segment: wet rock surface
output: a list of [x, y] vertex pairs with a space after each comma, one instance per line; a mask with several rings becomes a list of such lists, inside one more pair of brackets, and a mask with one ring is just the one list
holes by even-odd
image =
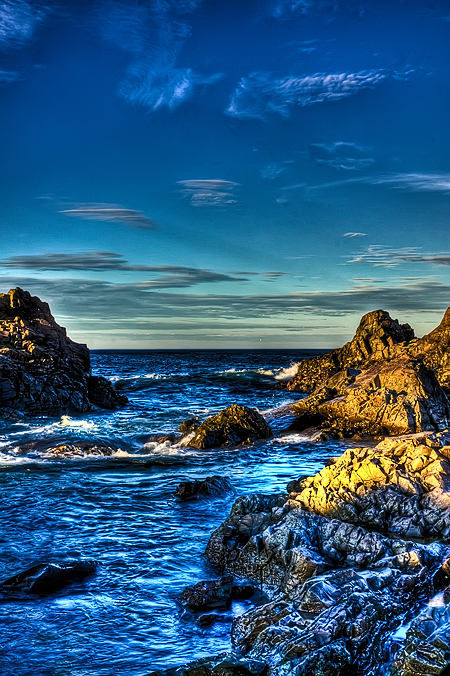
[[272, 430], [261, 414], [257, 410], [244, 406], [233, 404], [205, 421], [196, 429], [193, 438], [186, 444], [192, 448], [203, 449], [214, 447], [247, 443], [252, 443], [260, 439], [269, 439], [273, 437]]
[[189, 481], [181, 482], [178, 486], [175, 492], [175, 496], [181, 501], [186, 501], [196, 499], [201, 496], [215, 496], [234, 490], [229, 478], [217, 475], [216, 475], [202, 479], [196, 479]]
[[0, 583], [0, 594], [7, 597], [8, 595], [15, 594], [47, 595], [58, 591], [67, 585], [74, 581], [81, 581], [96, 570], [97, 565], [96, 561], [86, 560], [59, 563], [45, 563], [39, 564], [8, 579]]
[[269, 672], [265, 663], [254, 660], [244, 658], [234, 653], [222, 653], [213, 657], [201, 659], [183, 666], [162, 671], [153, 671], [146, 676], [269, 676]]
[[208, 608], [225, 607], [230, 603], [233, 586], [233, 576], [227, 575], [218, 580], [206, 581], [202, 581], [194, 585], [185, 588], [181, 596], [182, 602], [191, 608], [196, 609], [204, 609]]
[[0, 414], [10, 418], [19, 413], [34, 415], [69, 413], [80, 413], [92, 410], [94, 406], [110, 409], [124, 405], [128, 399], [116, 392], [109, 381], [100, 376], [92, 376], [91, 371], [89, 351], [86, 345], [76, 343], [67, 337], [66, 330], [57, 324], [50, 311], [48, 304], [17, 287], [6, 294], [0, 294]]

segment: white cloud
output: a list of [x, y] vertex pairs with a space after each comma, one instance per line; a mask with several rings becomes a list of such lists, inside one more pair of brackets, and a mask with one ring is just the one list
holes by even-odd
[[138, 229], [151, 230], [156, 228], [156, 223], [139, 211], [111, 204], [96, 203], [92, 204], [79, 204], [72, 208], [68, 209], [64, 209], [59, 212], [65, 215], [91, 221], [101, 221], [115, 223], [123, 223], [132, 228]]
[[180, 187], [180, 192], [184, 197], [189, 199], [191, 205], [196, 207], [213, 206], [223, 206], [237, 203], [233, 190], [240, 184], [229, 181], [220, 179], [196, 179], [194, 180], [184, 180], [176, 182]]
[[359, 237], [363, 237], [367, 236], [367, 233], [357, 232], [348, 232], [344, 234], [343, 237], [352, 238]]

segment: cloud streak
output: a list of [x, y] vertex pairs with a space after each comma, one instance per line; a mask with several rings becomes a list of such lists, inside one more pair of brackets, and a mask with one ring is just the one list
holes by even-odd
[[227, 180], [217, 179], [196, 179], [194, 180], [186, 180], [178, 181], [177, 184], [180, 188], [180, 192], [183, 197], [189, 200], [190, 204], [195, 207], [225, 206], [237, 203], [235, 195], [233, 191], [239, 184]]
[[2, 0], [0, 3], [0, 45], [4, 48], [20, 47], [32, 38], [37, 24], [42, 21], [51, 8], [48, 4], [43, 3], [38, 0], [31, 2], [24, 0]]
[[389, 78], [406, 79], [411, 75], [412, 71], [406, 71], [402, 73], [380, 69], [353, 72], [327, 73], [315, 73], [298, 77], [294, 76], [275, 78], [268, 73], [260, 72], [253, 73], [241, 79], [232, 95], [226, 113], [231, 116], [243, 119], [264, 119], [269, 116], [278, 115], [287, 119], [295, 108], [308, 106], [327, 101], [334, 101], [352, 96], [365, 89], [372, 88]]
[[367, 155], [366, 149], [354, 143], [342, 142], [337, 142], [329, 144], [322, 144], [314, 143], [310, 144], [309, 149], [310, 159], [318, 166], [324, 166], [339, 170], [352, 171], [361, 171], [369, 167], [375, 163], [375, 159]]
[[154, 230], [157, 226], [155, 222], [140, 211], [125, 208], [114, 204], [95, 203], [93, 204], [79, 204], [72, 208], [59, 210], [59, 213], [84, 220], [95, 221], [100, 221], [112, 223], [122, 223], [132, 228], [147, 230]]
[[[137, 265], [129, 264], [121, 255], [110, 252], [80, 252], [76, 253], [50, 253], [38, 255], [25, 255], [11, 257], [0, 262], [0, 267], [14, 269], [41, 271], [116, 271], [153, 273], [157, 278], [133, 283], [136, 289], [144, 290], [168, 288], [186, 288], [205, 283], [236, 282], [245, 282], [249, 280], [245, 277], [220, 273], [206, 269], [182, 266], [160, 265]], [[277, 273], [264, 273], [268, 275]]]
[[364, 264], [376, 267], [391, 268], [395, 268], [404, 263], [424, 263], [447, 267], [450, 266], [450, 253], [445, 252], [425, 254], [421, 252], [421, 247], [411, 247], [395, 248], [383, 245], [372, 245], [361, 251], [353, 254], [349, 261], [350, 264]]

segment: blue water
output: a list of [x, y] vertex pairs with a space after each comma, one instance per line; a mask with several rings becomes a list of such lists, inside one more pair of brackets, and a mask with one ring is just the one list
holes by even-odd
[[[313, 445], [300, 435], [279, 436], [283, 421], [272, 413], [300, 396], [275, 387], [276, 382], [293, 374], [293, 365], [309, 354], [283, 351], [247, 352], [100, 352], [92, 354], [93, 372], [110, 378], [129, 399], [129, 405], [117, 412], [99, 412], [71, 418], [40, 418], [2, 425], [0, 436], [1, 517], [0, 522], [0, 581], [41, 561], [91, 557], [99, 562], [97, 573], [48, 597], [0, 601], [0, 676], [42, 676], [143, 675], [156, 668], [166, 668], [230, 648], [228, 621], [203, 628], [179, 603], [180, 592], [189, 584], [221, 575], [202, 556], [210, 534], [227, 515], [236, 496], [247, 492], [283, 492], [290, 477], [318, 472], [328, 457], [342, 453], [344, 445], [337, 441]], [[159, 443], [151, 436], [160, 432], [173, 432], [183, 420], [197, 414], [202, 420], [234, 402], [257, 408], [274, 421], [275, 439], [240, 448], [197, 451], [167, 442]], [[179, 481], [218, 473], [230, 477], [235, 492], [218, 498], [179, 503], [172, 496]], [[252, 601], [234, 603], [226, 620], [252, 606]], [[62, 454], [51, 449], [72, 443]]]

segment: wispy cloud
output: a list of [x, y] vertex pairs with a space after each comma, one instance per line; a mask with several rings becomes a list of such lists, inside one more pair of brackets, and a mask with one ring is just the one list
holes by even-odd
[[368, 9], [368, 4], [362, 0], [273, 0], [268, 3], [268, 9], [269, 15], [277, 19], [292, 18], [292, 15], [306, 16], [310, 14], [322, 16], [328, 20], [340, 11], [347, 13], [356, 18], [362, 18]]
[[4, 84], [8, 84], [20, 80], [20, 73], [19, 73], [15, 71], [6, 71], [0, 70], [0, 83]]
[[375, 163], [375, 159], [367, 155], [367, 149], [354, 143], [342, 142], [336, 142], [329, 144], [322, 144], [314, 143], [310, 144], [309, 149], [310, 159], [318, 166], [325, 166], [339, 170], [354, 171], [360, 171], [367, 168]]
[[367, 264], [375, 267], [394, 268], [405, 263], [425, 263], [440, 266], [450, 266], [450, 253], [446, 252], [434, 253], [422, 253], [421, 247], [411, 247], [395, 248], [383, 245], [372, 245], [356, 253], [352, 254], [348, 262], [351, 264]]
[[[389, 188], [402, 190], [410, 192], [424, 192], [450, 194], [450, 173], [438, 173], [416, 172], [414, 173], [403, 173], [381, 174], [370, 176], [354, 178], [320, 184], [308, 187], [308, 191], [314, 191], [354, 184], [363, 184], [377, 186], [386, 186]], [[287, 186], [286, 189], [291, 188], [291, 186]]]
[[200, 5], [203, 0], [166, 0], [159, 2], [144, 3], [137, 0], [106, 0], [100, 4], [95, 24], [97, 29], [103, 38], [130, 54], [131, 60], [125, 76], [119, 86], [118, 94], [131, 104], [140, 105], [154, 111], [165, 106], [172, 110], [191, 96], [196, 86], [211, 84], [222, 78], [221, 73], [204, 76], [194, 72], [191, 68], [178, 68], [176, 63], [179, 52], [191, 32], [189, 17]]
[[16, 256], [0, 261], [0, 267], [14, 269], [25, 269], [39, 271], [67, 271], [71, 270], [86, 271], [127, 271], [153, 273], [155, 279], [139, 281], [133, 284], [136, 289], [146, 290], [168, 288], [186, 288], [205, 283], [234, 282], [245, 282], [249, 280], [245, 277], [226, 274], [206, 269], [183, 266], [161, 265], [139, 265], [129, 264], [121, 255], [110, 252], [79, 252], [77, 253], [51, 253], [36, 255], [28, 255]]
[[263, 179], [273, 180], [274, 179], [286, 170], [286, 167], [281, 164], [277, 163], [267, 163], [261, 170], [260, 168], [260, 173]]
[[91, 221], [101, 221], [115, 223], [123, 223], [129, 227], [137, 229], [152, 230], [157, 227], [155, 222], [140, 211], [125, 208], [117, 205], [100, 203], [92, 204], [79, 204], [71, 208], [59, 210], [59, 213], [69, 216]]
[[348, 232], [343, 234], [343, 237], [350, 238], [360, 237], [364, 237], [367, 236], [367, 233], [359, 232]]
[[391, 77], [402, 79], [408, 78], [413, 71], [396, 72], [383, 69], [375, 69], [355, 72], [327, 73], [317, 73], [300, 76], [291, 76], [280, 78], [275, 78], [268, 73], [260, 72], [253, 73], [242, 79], [232, 95], [226, 113], [231, 116], [242, 118], [264, 119], [268, 116], [276, 114], [287, 119], [295, 107], [303, 107], [326, 101], [334, 101], [354, 95], [364, 89], [371, 88]]
[[2, 0], [0, 3], [0, 45], [4, 48], [19, 47], [30, 40], [33, 36], [37, 24], [42, 21], [45, 16], [51, 9], [50, 3], [41, 2], [38, 0]]
[[233, 190], [240, 185], [231, 181], [219, 179], [196, 179], [194, 180], [186, 180], [178, 181], [177, 184], [180, 188], [180, 192], [185, 198], [189, 199], [190, 204], [195, 207], [214, 206], [224, 206], [237, 203]]

